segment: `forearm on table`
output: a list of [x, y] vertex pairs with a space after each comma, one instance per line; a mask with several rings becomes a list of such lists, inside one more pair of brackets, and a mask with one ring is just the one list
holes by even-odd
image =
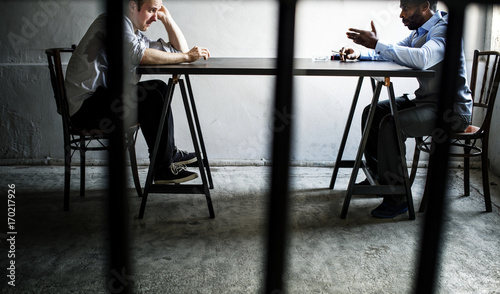
[[140, 63], [141, 65], [154, 64], [175, 64], [189, 61], [187, 54], [183, 53], [170, 53], [155, 49], [147, 48], [144, 52], [142, 59]]

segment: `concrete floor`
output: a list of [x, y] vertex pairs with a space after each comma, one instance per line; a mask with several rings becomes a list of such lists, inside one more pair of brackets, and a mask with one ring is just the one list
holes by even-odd
[[[263, 284], [267, 195], [270, 167], [213, 167], [215, 187], [211, 192], [216, 215], [216, 219], [209, 219], [204, 195], [150, 195], [144, 220], [137, 220], [140, 202], [131, 189], [129, 199], [130, 248], [133, 267], [125, 270], [123, 282], [133, 287], [135, 293], [259, 293]], [[390, 220], [374, 219], [369, 211], [379, 204], [380, 199], [353, 197], [347, 219], [342, 221], [339, 216], [349, 175], [347, 170], [341, 170], [341, 177], [334, 191], [327, 189], [332, 170], [324, 167], [297, 167], [292, 169], [291, 219], [288, 247], [288, 270], [285, 277], [287, 285], [285, 293], [411, 293], [418, 259], [419, 243], [425, 214], [419, 213], [413, 222], [403, 215]], [[87, 177], [87, 197], [78, 197], [78, 169], [73, 170], [72, 194], [69, 212], [62, 212], [63, 167], [57, 166], [2, 166], [0, 172], [3, 194], [8, 195], [8, 184], [16, 185], [15, 258], [6, 259], [10, 244], [6, 243], [7, 233], [1, 232], [2, 293], [113, 293], [121, 284], [102, 278], [110, 275], [104, 271], [107, 241], [104, 218], [106, 171], [103, 167], [89, 167]], [[479, 169], [473, 172], [471, 197], [464, 197], [461, 170], [452, 170], [449, 213], [446, 217], [446, 230], [437, 293], [500, 293], [500, 195], [499, 178], [491, 175], [493, 213], [485, 213]], [[15, 261], [16, 287], [7, 286], [5, 270], [11, 260]], [[420, 204], [424, 175], [421, 171], [413, 188], [415, 207]], [[145, 179], [146, 169], [141, 167], [140, 176]], [[4, 195], [2, 206], [7, 202]]]

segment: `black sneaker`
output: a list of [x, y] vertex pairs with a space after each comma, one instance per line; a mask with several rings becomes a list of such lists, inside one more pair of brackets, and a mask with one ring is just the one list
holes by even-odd
[[196, 173], [188, 171], [187, 170], [185, 165], [176, 163], [172, 163], [169, 168], [166, 168], [155, 171], [154, 178], [154, 184], [177, 184], [192, 180], [198, 177]]
[[184, 150], [176, 149], [176, 150], [172, 158], [172, 162], [177, 164], [181, 164], [185, 165], [193, 163], [197, 161], [196, 153], [192, 152], [190, 153]]
[[408, 206], [407, 202], [405, 202], [401, 204], [396, 206], [392, 206], [385, 203], [380, 204], [378, 207], [371, 211], [372, 216], [376, 217], [377, 218], [393, 218], [398, 215], [405, 213], [408, 211]]

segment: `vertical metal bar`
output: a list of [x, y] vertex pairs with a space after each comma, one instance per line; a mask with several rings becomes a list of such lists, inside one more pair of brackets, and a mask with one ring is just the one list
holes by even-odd
[[447, 174], [449, 146], [449, 137], [450, 131], [444, 122], [443, 117], [444, 110], [453, 108], [454, 97], [457, 95], [457, 76], [459, 72], [459, 63], [462, 47], [462, 38], [464, 14], [467, 1], [446, 1], [449, 9], [449, 20], [447, 32], [447, 44], [445, 53], [443, 74], [441, 81], [439, 113], [436, 125], [444, 131], [447, 139], [442, 142], [436, 142], [434, 151], [430, 157], [426, 188], [429, 192], [429, 204], [425, 220], [421, 248], [416, 287], [415, 289], [416, 293], [435, 293], [436, 278], [441, 260], [441, 240], [444, 224], [444, 214], [447, 210], [446, 189], [448, 178]]
[[[117, 112], [112, 119], [115, 127], [111, 134], [110, 140], [109, 165], [108, 227], [109, 241], [109, 251], [108, 262], [105, 266], [104, 278], [107, 289], [112, 292], [130, 293], [131, 289], [126, 274], [130, 271], [128, 257], [128, 229], [127, 218], [128, 205], [126, 194], [125, 155], [123, 109], [122, 107], [117, 107]], [[115, 48], [123, 48], [123, 42], [124, 1], [113, 1], [107, 0], [107, 35], [105, 43], [109, 65], [108, 74], [108, 85], [111, 96], [118, 100], [119, 106], [123, 106], [124, 70], [124, 55], [122, 51]]]
[[283, 293], [284, 284], [283, 277], [285, 270], [288, 206], [290, 153], [291, 147], [292, 113], [293, 115], [292, 99], [293, 89], [292, 85], [293, 77], [294, 37], [296, 0], [280, 0], [277, 63], [277, 72], [275, 94], [275, 111], [272, 156], [273, 165], [272, 167], [270, 201], [268, 215], [267, 264], [265, 293]]

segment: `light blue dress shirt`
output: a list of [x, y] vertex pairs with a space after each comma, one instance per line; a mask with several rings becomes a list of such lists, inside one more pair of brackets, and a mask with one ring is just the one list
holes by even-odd
[[[448, 16], [445, 12], [437, 11], [429, 20], [416, 30], [412, 31], [408, 37], [395, 44], [388, 44], [379, 39], [375, 49], [361, 54], [360, 60], [389, 60], [408, 67], [418, 69], [427, 69], [434, 70], [437, 75], [433, 78], [418, 78], [419, 87], [415, 92], [416, 99], [412, 100], [416, 103], [439, 103], [440, 79], [443, 72], [443, 68], [442, 64], [444, 59], [446, 42], [446, 33], [448, 22]], [[465, 57], [462, 49], [458, 82], [459, 86], [454, 105], [454, 113], [461, 115], [471, 115], [472, 107], [472, 97], [467, 81], [467, 74], [465, 64]]]
[[[107, 87], [108, 63], [105, 50], [106, 18], [106, 14], [101, 14], [91, 25], [73, 53], [68, 64], [66, 75], [65, 85], [68, 102], [70, 116], [76, 113], [82, 105], [85, 99], [90, 98], [99, 86]], [[169, 43], [160, 38], [156, 41], [150, 40], [141, 31], [134, 32], [132, 23], [128, 17], [124, 15], [124, 51], [130, 62], [129, 70], [133, 79], [130, 83], [137, 83], [141, 77], [135, 74], [135, 69], [140, 63], [146, 48], [152, 48], [172, 53], [176, 53], [180, 52]], [[116, 48], [117, 51], [122, 48]]]

